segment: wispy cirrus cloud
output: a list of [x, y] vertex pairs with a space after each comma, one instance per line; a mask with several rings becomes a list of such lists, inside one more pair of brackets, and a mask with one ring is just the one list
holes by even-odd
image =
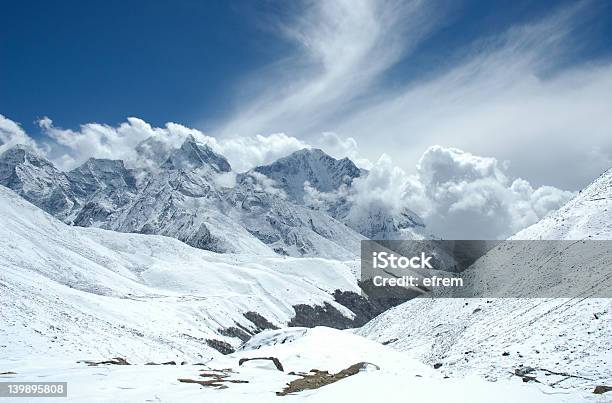
[[242, 94], [235, 114], [230, 116], [214, 131], [224, 135], [249, 135], [282, 131], [310, 142], [323, 132], [329, 131], [358, 140], [366, 157], [374, 161], [383, 153], [388, 154], [407, 171], [412, 172], [421, 154], [432, 144], [456, 147], [510, 161], [516, 173], [537, 183], [579, 189], [612, 164], [612, 115], [608, 112], [612, 99], [612, 64], [609, 59], [584, 62], [579, 55], [586, 40], [576, 32], [588, 23], [602, 5], [595, 2], [582, 2], [554, 10], [538, 20], [518, 23], [508, 29], [484, 36], [461, 48], [452, 50], [450, 59], [426, 72], [419, 72], [392, 86], [383, 85], [387, 72], [400, 63], [409, 65], [415, 49], [448, 20], [438, 2], [384, 2], [363, 0], [358, 2], [315, 2], [279, 32], [295, 41], [296, 54], [249, 79], [264, 83], [255, 94]]
[[295, 44], [296, 52], [248, 79], [259, 83], [254, 92], [240, 95], [247, 102], [238, 102], [237, 112], [214, 131], [224, 136], [240, 136], [285, 131], [299, 137], [319, 128], [338, 114], [351, 109], [351, 105], [370, 90], [382, 73], [408, 53], [431, 31], [437, 20], [431, 3], [419, 1], [398, 1], [341, 0], [337, 1], [306, 2], [302, 10], [291, 18], [277, 22], [276, 26], [278, 33]]

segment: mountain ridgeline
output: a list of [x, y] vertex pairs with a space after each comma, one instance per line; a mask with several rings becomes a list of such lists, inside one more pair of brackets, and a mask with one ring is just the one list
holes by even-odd
[[[0, 183], [57, 218], [71, 225], [100, 228], [123, 232], [164, 235], [178, 239], [197, 248], [223, 253], [246, 253], [262, 255], [281, 255], [343, 259], [354, 258], [359, 250], [359, 241], [368, 238], [420, 238], [425, 224], [407, 208], [395, 216], [374, 211], [356, 218], [351, 216], [352, 202], [345, 194], [350, 191], [354, 181], [369, 174], [347, 158], [338, 160], [317, 149], [304, 149], [264, 166], [259, 166], [243, 173], [234, 174], [228, 159], [189, 135], [178, 148], [172, 148], [153, 138], [143, 141], [134, 151], [149, 163], [143, 168], [128, 168], [123, 161], [91, 158], [79, 167], [68, 172], [62, 172], [31, 148], [19, 145], [4, 152], [0, 157]], [[306, 187], [321, 193], [340, 195], [314, 207], [307, 202]], [[228, 184], [227, 177], [235, 179], [233, 184]]]

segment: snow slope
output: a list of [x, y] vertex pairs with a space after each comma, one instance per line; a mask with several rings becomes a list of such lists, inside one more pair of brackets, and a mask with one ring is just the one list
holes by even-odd
[[[581, 297], [528, 299], [508, 298], [441, 299], [423, 298], [409, 301], [386, 312], [359, 329], [358, 333], [374, 340], [388, 343], [399, 351], [409, 351], [410, 355], [430, 364], [442, 363], [441, 371], [451, 376], [477, 374], [490, 379], [508, 379], [513, 371], [521, 366], [534, 367], [539, 381], [561, 388], [579, 388], [591, 391], [595, 385], [612, 383], [612, 353], [609, 346], [612, 335], [612, 301], [604, 298], [588, 298], [588, 294]], [[557, 212], [515, 235], [512, 239], [612, 239], [612, 169], [603, 175]], [[521, 278], [510, 274], [503, 277], [512, 282], [509, 287], [526, 287]], [[475, 266], [485, 264], [489, 256], [485, 255]], [[597, 256], [585, 256], [581, 257], [588, 262]], [[568, 374], [555, 375], [548, 371]], [[600, 269], [612, 270], [609, 266]]]
[[293, 304], [317, 305], [330, 304], [349, 318], [353, 312], [335, 302], [331, 294], [335, 289], [358, 291], [355, 278], [356, 262], [345, 263], [316, 258], [258, 257], [251, 255], [222, 255], [190, 247], [174, 239], [166, 237], [119, 233], [97, 229], [68, 226], [29, 203], [10, 190], [0, 186], [0, 293], [0, 362], [39, 355], [78, 358], [107, 358], [112, 355], [125, 355], [134, 360], [175, 359], [192, 361], [219, 354], [207, 346], [206, 339], [225, 341], [236, 346], [239, 340], [222, 334], [222, 330], [233, 326], [255, 331], [258, 327], [243, 315], [253, 310], [278, 327], [285, 324], [295, 315]]
[[587, 238], [592, 239], [612, 239], [612, 169], [609, 169], [560, 209], [552, 213], [537, 223], [519, 232], [509, 239], [537, 240], [542, 239], [562, 239], [579, 240]]

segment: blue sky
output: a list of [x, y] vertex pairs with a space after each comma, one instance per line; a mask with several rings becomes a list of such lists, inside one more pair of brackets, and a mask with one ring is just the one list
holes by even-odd
[[[612, 48], [612, 3], [605, 1], [457, 1], [405, 2], [367, 0], [352, 3], [248, 1], [113, 1], [3, 2], [0, 35], [0, 113], [18, 123], [34, 138], [42, 136], [36, 121], [48, 115], [58, 127], [78, 130], [80, 124], [96, 122], [115, 126], [134, 115], [157, 127], [174, 121], [220, 138], [282, 132], [308, 143], [316, 143], [323, 132], [336, 132], [340, 139], [354, 139], [359, 145], [361, 155], [375, 161], [381, 153], [390, 154], [395, 162], [410, 172], [427, 146], [434, 144], [456, 147], [511, 162], [515, 173], [538, 183], [578, 189], [611, 161], [612, 146], [605, 139], [610, 132], [610, 121], [603, 114], [610, 81], [610, 52]], [[565, 175], [558, 172], [571, 153], [584, 163]], [[583, 147], [567, 147], [570, 138], [581, 139]], [[544, 144], [552, 146], [546, 156], [537, 150]], [[564, 122], [555, 119], [570, 110]], [[559, 102], [570, 98], [575, 104]]]
[[258, 28], [257, 14], [250, 2], [198, 1], [157, 2], [153, 1], [72, 1], [50, 2], [13, 1], [4, 2], [0, 44], [3, 56], [0, 65], [3, 73], [0, 79], [2, 94], [0, 107], [5, 114], [33, 129], [36, 117], [51, 116], [66, 127], [76, 127], [81, 123], [93, 121], [115, 123], [122, 121], [128, 116], [139, 116], [153, 123], [161, 124], [167, 121], [180, 121], [189, 124], [206, 117], [222, 114], [231, 102], [230, 92], [234, 80], [267, 63], [271, 63], [279, 54], [287, 51], [285, 42], [270, 32]]
[[[207, 119], [218, 120], [233, 107], [237, 91], [236, 84], [251, 72], [290, 55], [293, 50], [291, 44], [265, 25], [301, 10], [296, 6], [286, 9], [286, 2], [218, 1], [191, 1], [63, 1], [59, 2], [29, 1], [4, 2], [0, 39], [2, 52], [0, 86], [2, 94], [0, 108], [4, 114], [34, 130], [34, 122], [38, 117], [50, 116], [64, 127], [75, 127], [84, 122], [119, 123], [129, 116], [138, 116], [153, 124], [177, 121], [189, 125], [206, 124]], [[447, 2], [441, 12], [449, 15], [448, 21], [419, 47], [409, 59], [398, 62], [389, 72], [384, 83], [390, 85], [416, 79], [444, 66], [449, 58], [461, 57], [461, 50], [480, 37], [494, 34], [514, 24], [539, 18], [567, 3], [562, 1], [482, 1]], [[611, 51], [612, 25], [611, 6], [604, 6], [605, 11], [591, 21], [595, 23], [580, 33], [588, 37], [589, 47], [569, 62], [606, 55]]]

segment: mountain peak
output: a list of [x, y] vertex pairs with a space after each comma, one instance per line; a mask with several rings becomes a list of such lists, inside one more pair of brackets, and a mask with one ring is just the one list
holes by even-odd
[[167, 160], [160, 166], [165, 169], [181, 169], [186, 170], [198, 168], [204, 166], [210, 166], [215, 172], [227, 172], [231, 171], [231, 167], [227, 159], [213, 150], [209, 145], [199, 142], [190, 134], [184, 141], [179, 149], [173, 150]]
[[49, 161], [42, 156], [33, 148], [27, 145], [17, 145], [0, 154], [0, 184], [16, 192], [27, 200], [62, 219], [66, 217], [77, 203], [70, 191], [68, 181], [64, 173], [60, 171]]
[[53, 165], [48, 161], [36, 150], [32, 146], [24, 144], [18, 144], [3, 152], [0, 156], [0, 158], [3, 162], [15, 165], [24, 163], [28, 161], [36, 162], [38, 165], [42, 164], [49, 165]]
[[109, 187], [115, 189], [123, 188], [126, 189], [134, 189], [136, 185], [136, 181], [131, 171], [126, 169], [122, 160], [101, 159], [95, 158], [90, 158], [84, 163], [66, 174], [71, 184], [71, 188], [75, 195], [82, 198], [86, 198], [92, 195], [99, 189]]
[[304, 184], [307, 182], [318, 191], [325, 192], [335, 191], [343, 185], [348, 185], [363, 173], [350, 159], [346, 158], [339, 160], [330, 156], [320, 149], [314, 148], [306, 148], [297, 151], [268, 165], [256, 167], [253, 170], [262, 174], [273, 180], [295, 201], [302, 202], [304, 194]]
[[86, 168], [91, 170], [100, 171], [110, 171], [125, 170], [124, 160], [118, 160], [90, 157], [84, 164], [77, 168], [78, 169]]
[[299, 150], [298, 150], [288, 156], [288, 157], [295, 156], [321, 156], [331, 158], [333, 158], [330, 156], [321, 149], [317, 148], [304, 148]]

